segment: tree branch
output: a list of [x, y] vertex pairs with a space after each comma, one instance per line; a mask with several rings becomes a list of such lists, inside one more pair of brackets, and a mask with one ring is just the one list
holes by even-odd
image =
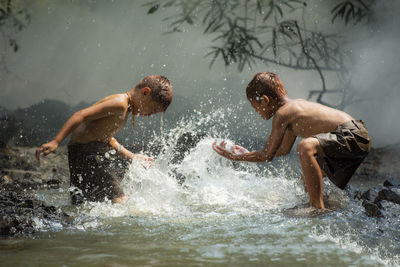
[[[294, 69], [299, 70], [315, 70], [315, 67], [307, 66], [303, 66], [290, 64], [279, 62], [276, 60], [260, 56], [260, 55], [253, 54], [249, 54], [249, 56], [254, 57], [252, 58], [258, 59], [262, 61], [267, 62]], [[334, 71], [335, 72], [341, 70], [338, 68], [324, 67], [320, 67], [320, 70], [330, 71]]]
[[299, 26], [298, 25], [297, 21], [294, 21], [300, 41], [300, 43], [302, 47], [303, 52], [309, 60], [311, 60], [315, 68], [318, 72], [319, 73], [322, 84], [322, 90], [319, 94], [318, 99], [317, 97], [317, 102], [322, 103], [322, 98], [323, 94], [327, 91], [326, 86], [325, 78], [319, 66], [316, 62], [314, 58], [310, 55], [304, 45], [304, 43]]

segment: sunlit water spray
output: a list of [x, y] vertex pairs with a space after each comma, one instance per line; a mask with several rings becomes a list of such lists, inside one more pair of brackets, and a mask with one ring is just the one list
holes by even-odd
[[[124, 205], [110, 205], [109, 203], [93, 204], [89, 212], [92, 216], [123, 216], [145, 214], [190, 218], [191, 216], [198, 217], [199, 212], [207, 216], [211, 213], [217, 217], [226, 215], [235, 216], [264, 212], [266, 210], [281, 209], [299, 204], [307, 198], [298, 177], [293, 177], [294, 172], [288, 171], [288, 166], [284, 166], [280, 169], [272, 168], [261, 168], [254, 164], [239, 163], [235, 164], [223, 158], [212, 150], [212, 143], [216, 140], [215, 136], [224, 137], [219, 132], [225, 116], [221, 110], [204, 117], [199, 112], [196, 119], [188, 120], [182, 120], [178, 126], [167, 133], [163, 132], [162, 117], [160, 125], [162, 150], [150, 168], [144, 168], [140, 162], [134, 162], [126, 174], [122, 184], [128, 199]], [[199, 126], [205, 127], [209, 126], [211, 130], [192, 148], [187, 151], [177, 151], [177, 140], [186, 133], [191, 133], [193, 137], [200, 132]], [[185, 153], [183, 159], [178, 162], [172, 163], [171, 161], [178, 153]], [[177, 176], [184, 181], [182, 185], [178, 184]], [[213, 127], [217, 122], [219, 129]]]
[[162, 135], [164, 131], [164, 112], [161, 113], [160, 122], [160, 135]]

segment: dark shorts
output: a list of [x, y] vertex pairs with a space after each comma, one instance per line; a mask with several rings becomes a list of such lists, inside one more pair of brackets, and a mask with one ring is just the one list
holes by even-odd
[[104, 201], [106, 198], [111, 199], [124, 196], [124, 193], [120, 185], [120, 182], [128, 165], [126, 161], [115, 155], [115, 150], [111, 147], [101, 142], [92, 142], [85, 144], [68, 144], [68, 156], [70, 175], [70, 190], [72, 203], [79, 204], [85, 201]]
[[316, 155], [316, 157], [318, 164], [332, 182], [343, 190], [352, 176], [369, 152], [371, 143], [369, 134], [363, 122], [359, 120], [353, 120], [340, 125], [333, 131], [329, 133], [323, 133], [313, 136], [318, 139], [325, 154], [325, 156]]

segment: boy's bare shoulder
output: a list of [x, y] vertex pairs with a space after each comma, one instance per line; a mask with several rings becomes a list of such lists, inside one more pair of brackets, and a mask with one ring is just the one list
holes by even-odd
[[331, 114], [333, 115], [337, 113], [342, 113], [344, 112], [329, 107], [321, 104], [309, 101], [302, 99], [292, 99], [288, 101], [278, 110], [282, 115], [284, 115], [293, 117], [296, 117], [296, 115], [301, 117], [306, 116], [315, 116], [319, 113]]
[[296, 117], [296, 115], [299, 115], [308, 107], [304, 106], [308, 104], [304, 103], [309, 101], [307, 101], [302, 99], [295, 99], [293, 100], [287, 101], [283, 106], [278, 109], [275, 116], [280, 118], [285, 119]]
[[342, 111], [317, 103], [301, 99], [294, 99], [286, 102], [276, 113], [280, 119], [278, 119], [282, 125], [291, 129], [296, 136], [306, 137], [324, 132], [330, 132], [340, 124], [353, 119], [350, 115]]
[[113, 94], [105, 97], [96, 102], [94, 105], [97, 104], [106, 102], [123, 103], [125, 102], [126, 94]]
[[114, 107], [123, 109], [127, 108], [128, 104], [126, 100], [126, 94], [114, 94], [105, 97], [101, 99], [97, 102], [92, 105], [93, 106], [100, 105], [100, 104]]

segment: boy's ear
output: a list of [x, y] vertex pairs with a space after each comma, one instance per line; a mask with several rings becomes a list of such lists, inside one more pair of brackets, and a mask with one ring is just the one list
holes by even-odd
[[147, 87], [143, 87], [141, 90], [141, 92], [144, 94], [142, 95], [147, 95], [151, 93], [151, 88]]
[[269, 96], [264, 95], [263, 94], [261, 98], [265, 101], [267, 105], [269, 104], [270, 100], [268, 97]]

